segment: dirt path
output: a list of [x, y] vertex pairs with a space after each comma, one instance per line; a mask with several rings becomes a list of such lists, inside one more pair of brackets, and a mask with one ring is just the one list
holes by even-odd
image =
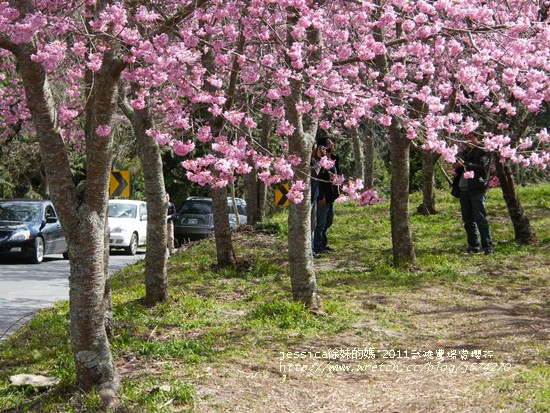
[[[223, 364], [205, 366], [202, 378], [194, 383], [199, 394], [195, 410], [201, 412], [387, 412], [392, 413], [437, 412], [503, 412], [526, 411], [514, 406], [515, 383], [521, 387], [521, 376], [527, 366], [548, 365], [550, 348], [549, 295], [548, 288], [550, 261], [535, 263], [538, 269], [525, 274], [515, 270], [507, 274], [501, 271], [497, 279], [482, 285], [442, 285], [392, 293], [351, 297], [361, 306], [374, 314], [355, 323], [352, 330], [330, 337], [325, 337], [287, 349], [259, 349], [256, 357], [249, 359], [234, 359]], [[281, 352], [306, 352], [303, 358], [281, 360]], [[369, 347], [376, 354], [374, 359], [367, 357]], [[322, 358], [322, 351], [339, 357]], [[347, 349], [363, 349], [359, 352], [345, 354]], [[395, 326], [391, 322], [391, 315], [395, 315]], [[344, 349], [343, 354], [333, 352]]]

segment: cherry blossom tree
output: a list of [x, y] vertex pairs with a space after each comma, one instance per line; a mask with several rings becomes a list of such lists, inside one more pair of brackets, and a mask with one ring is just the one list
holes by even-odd
[[[136, 137], [141, 161], [143, 166], [147, 204], [147, 250], [145, 260], [145, 285], [146, 294], [142, 302], [147, 305], [153, 305], [159, 302], [166, 301], [170, 298], [168, 287], [166, 262], [167, 258], [167, 226], [166, 213], [167, 209], [165, 188], [160, 147], [157, 141], [147, 136], [147, 131], [153, 126], [149, 108], [135, 109], [130, 106], [122, 82], [119, 86], [119, 105], [131, 123], [133, 132]], [[140, 88], [134, 85], [129, 89], [130, 96], [135, 97]]]
[[[493, 112], [513, 116], [513, 101], [518, 100], [533, 113], [541, 110], [543, 102], [548, 100], [548, 19], [543, 2], [520, 1], [508, 2], [463, 1], [409, 2], [396, 0], [353, 4], [354, 12], [333, 21], [337, 24], [330, 26], [336, 37], [349, 36], [352, 40], [346, 45], [340, 45], [337, 50], [340, 60], [335, 63], [362, 82], [366, 90], [356, 94], [355, 102], [348, 99], [349, 110], [341, 115], [346, 126], [354, 126], [361, 116], [373, 119], [387, 128], [392, 150], [392, 238], [394, 245], [394, 260], [395, 264], [415, 262], [408, 221], [408, 162], [409, 142], [413, 140], [426, 151], [432, 151], [453, 163], [462, 135], [479, 128], [480, 123], [469, 106], [480, 105]], [[533, 131], [533, 141], [540, 145], [527, 156], [518, 154], [506, 136], [486, 131], [484, 145], [489, 150], [496, 150], [507, 159], [546, 166], [548, 162], [548, 148], [545, 131]]]
[[[315, 130], [309, 132], [311, 142], [303, 146], [301, 159], [295, 156], [275, 156], [258, 145], [249, 147], [242, 131], [254, 129], [257, 125], [246, 108], [234, 108], [234, 102], [243, 103], [236, 97], [238, 84], [248, 83], [251, 96], [262, 92], [253, 82], [258, 80], [258, 73], [265, 72], [278, 78], [267, 82], [288, 82], [288, 73], [276, 75], [278, 68], [269, 63], [277, 61], [287, 66], [284, 43], [276, 44], [277, 37], [285, 39], [287, 25], [285, 8], [274, 7], [263, 9], [264, 4], [254, 2], [245, 8], [240, 2], [213, 2], [208, 9], [196, 12], [193, 26], [180, 31], [179, 36], [184, 41], [179, 44], [170, 43], [166, 35], [154, 44], [155, 52], [164, 56], [145, 68], [128, 72], [128, 78], [140, 83], [144, 88], [149, 81], [147, 104], [163, 115], [161, 120], [149, 134], [165, 144], [169, 144], [179, 156], [189, 154], [195, 149], [195, 143], [189, 140], [185, 142], [171, 138], [194, 127], [198, 143], [210, 145], [211, 149], [205, 156], [190, 156], [183, 164], [190, 180], [201, 185], [209, 185], [213, 190], [218, 265], [231, 264], [234, 256], [230, 243], [231, 239], [227, 218], [226, 186], [235, 180], [236, 174], [246, 174], [252, 171], [248, 161], [252, 159], [261, 179], [270, 184], [293, 178], [294, 174], [293, 167], [300, 162], [308, 167], [311, 144]], [[273, 88], [266, 94], [278, 102], [277, 108], [264, 108], [264, 116], [276, 116], [279, 134], [285, 138], [295, 130], [290, 121], [286, 120], [282, 96]], [[176, 74], [180, 67], [170, 67], [161, 81], [154, 77], [160, 71], [156, 68], [169, 62], [176, 50], [194, 60], [195, 64], [191, 70], [193, 76]], [[303, 179], [307, 179], [308, 169], [305, 175], [293, 185], [288, 197], [296, 201], [302, 200]], [[268, 45], [276, 50], [276, 56], [267, 54], [259, 63], [258, 51], [262, 52], [262, 42], [272, 39]], [[305, 237], [309, 232], [302, 223], [304, 246], [291, 249], [309, 255], [311, 269], [311, 253]], [[265, 17], [276, 29], [258, 19], [250, 18], [263, 12]], [[170, 108], [165, 104], [167, 95], [173, 97]], [[238, 21], [233, 16], [242, 16]], [[133, 104], [143, 104], [137, 101]]]
[[[253, 225], [264, 220], [266, 215], [267, 197], [267, 187], [264, 182], [259, 179], [254, 169], [245, 176], [246, 197], [248, 218], [247, 224]], [[271, 116], [267, 114], [263, 114], [261, 117], [259, 142], [261, 147], [266, 148], [269, 152], [272, 127]], [[249, 145], [253, 146], [252, 133], [249, 139]], [[253, 159], [249, 157], [249, 164], [253, 164]]]
[[550, 95], [549, 64], [550, 58], [549, 39], [548, 2], [524, 2], [518, 1], [499, 5], [490, 11], [485, 11], [485, 19], [491, 19], [494, 27], [490, 36], [475, 32], [463, 38], [464, 50], [468, 50], [469, 65], [465, 65], [462, 59], [458, 61], [460, 89], [463, 93], [461, 103], [464, 110], [475, 114], [485, 138], [484, 145], [487, 149], [494, 152], [496, 170], [515, 233], [516, 242], [530, 243], [537, 239], [521, 204], [510, 167], [513, 162], [524, 166], [546, 168], [549, 160], [547, 129], [535, 129], [533, 121], [537, 113], [546, 111]]
[[[293, 297], [314, 310], [322, 308], [311, 255], [309, 159], [317, 128], [355, 128], [366, 120], [385, 128], [390, 139], [392, 171], [391, 206], [393, 255], [395, 265], [414, 265], [415, 255], [409, 219], [408, 195], [409, 153], [411, 141], [453, 163], [461, 136], [481, 126], [473, 106], [483, 107], [494, 116], [513, 117], [518, 104], [536, 114], [548, 100], [548, 20], [546, 3], [528, 0], [488, 1], [475, 0], [437, 1], [376, 0], [363, 2], [339, 0], [226, 0], [104, 1], [88, 0], [70, 7], [61, 0], [28, 2], [14, 0], [1, 3], [0, 40], [2, 74], [11, 91], [0, 99], [1, 120], [8, 125], [19, 123], [35, 130], [41, 146], [49, 187], [71, 247], [71, 326], [78, 385], [86, 390], [99, 385], [108, 403], [114, 402], [118, 383], [107, 337], [110, 302], [107, 267], [108, 246], [105, 226], [114, 121], [120, 81], [133, 85], [127, 109], [132, 114], [144, 154], [151, 140], [187, 158], [182, 164], [190, 181], [210, 186], [216, 193], [218, 217], [227, 216], [226, 188], [239, 176], [255, 170], [266, 185], [290, 181], [289, 256]], [[548, 163], [548, 131], [536, 130], [509, 136], [510, 125], [502, 118], [492, 130], [484, 130], [484, 146], [507, 160], [545, 167]], [[363, 191], [362, 181], [335, 177], [342, 188], [342, 200], [355, 200], [363, 205], [379, 201], [373, 190]], [[84, 148], [87, 159], [86, 182], [79, 189], [73, 184], [67, 147]], [[271, 121], [278, 148], [265, 148], [253, 136], [262, 115]], [[222, 221], [215, 221], [220, 241], [227, 241]], [[152, 197], [162, 197], [164, 188], [157, 188]], [[202, 157], [194, 152], [198, 145], [206, 150]], [[219, 246], [221, 253], [231, 252], [231, 247]]]
[[[2, 77], [10, 82], [12, 96], [16, 101], [2, 107], [2, 120], [11, 124], [20, 122], [36, 132], [42, 153], [51, 197], [57, 209], [69, 246], [70, 268], [70, 313], [71, 335], [78, 387], [87, 391], [96, 386], [108, 407], [117, 401], [118, 380], [107, 335], [111, 327], [111, 303], [108, 267], [108, 235], [106, 226], [109, 178], [112, 154], [112, 134], [119, 81], [123, 72], [132, 62], [132, 55], [129, 51], [140, 41], [139, 31], [130, 27], [129, 19], [138, 24], [153, 20], [150, 12], [129, 3], [129, 10], [121, 3], [88, 0], [81, 4], [68, 6], [62, 1], [27, 2], [15, 1], [1, 3], [0, 38]], [[77, 188], [73, 181], [68, 154], [69, 147], [85, 150], [87, 160], [86, 181]], [[188, 13], [186, 2], [165, 2], [166, 13], [161, 20], [160, 28], [178, 22]], [[201, 2], [192, 2], [193, 8]], [[142, 48], [131, 52], [137, 54]]]
[[[107, 335], [109, 326], [106, 318], [111, 306], [107, 266], [108, 250], [105, 220], [107, 214], [108, 184], [112, 146], [111, 123], [115, 107], [117, 80], [125, 65], [118, 58], [118, 47], [114, 45], [96, 54], [81, 42], [75, 42], [70, 53], [89, 57], [88, 64], [78, 67], [63, 66], [63, 70], [55, 71], [70, 49], [65, 42], [50, 40], [72, 29], [84, 33], [92, 28], [87, 25], [79, 30], [62, 18], [66, 16], [59, 5], [38, 5], [27, 2], [3, 2], [2, 6], [2, 22], [0, 28], [0, 47], [9, 52], [3, 56], [3, 68], [15, 67], [23, 88], [19, 96], [26, 105], [40, 144], [52, 200], [56, 207], [68, 241], [71, 266], [70, 287], [72, 343], [79, 387], [87, 390], [97, 385], [109, 404], [115, 397], [118, 383]], [[78, 114], [78, 110], [82, 111], [84, 128], [72, 131], [87, 146], [87, 182], [79, 190], [74, 186], [67, 154], [66, 140], [72, 136], [66, 128]], [[63, 102], [54, 102], [54, 90], [56, 80], [69, 86]], [[87, 98], [86, 105], [73, 105], [82, 92]], [[89, 8], [81, 11], [91, 16], [101, 11]]]
[[[433, 15], [439, 13], [439, 19], [444, 19], [439, 36], [435, 39], [434, 60], [437, 76], [430, 80], [429, 88], [438, 88], [444, 98], [440, 119], [429, 113], [423, 124], [445, 123], [452, 125], [445, 118], [458, 126], [458, 122], [463, 122], [460, 130], [449, 126], [441, 130], [439, 138], [461, 139], [457, 133], [476, 129], [485, 136], [484, 147], [490, 151], [494, 151], [498, 160], [496, 164], [498, 173], [502, 180], [502, 189], [516, 233], [516, 241], [529, 242], [535, 238], [509, 174], [505, 172], [507, 163], [516, 162], [545, 168], [548, 161], [548, 144], [537, 130], [529, 127], [536, 113], [544, 110], [544, 102], [548, 100], [548, 23], [545, 2], [469, 2], [467, 8], [446, 8], [443, 2], [438, 2], [433, 9], [423, 7]], [[436, 136], [428, 137], [423, 148], [442, 153], [447, 152], [436, 140]], [[528, 142], [539, 145], [534, 151]], [[431, 152], [423, 152], [435, 160]]]

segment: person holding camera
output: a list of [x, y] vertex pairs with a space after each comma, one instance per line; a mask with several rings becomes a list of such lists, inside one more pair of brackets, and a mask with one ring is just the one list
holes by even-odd
[[327, 235], [328, 229], [332, 226], [334, 218], [334, 201], [339, 197], [339, 186], [332, 183], [332, 179], [338, 172], [338, 158], [335, 154], [335, 147], [333, 142], [326, 136], [321, 136], [317, 141], [317, 151], [319, 158], [325, 156], [335, 161], [334, 165], [330, 170], [320, 167], [317, 176], [318, 191], [316, 200], [316, 218], [315, 227], [313, 233], [313, 249], [315, 257], [320, 254], [333, 252], [333, 249], [328, 244], [328, 239]]
[[317, 219], [317, 199], [319, 195], [319, 186], [318, 175], [321, 169], [320, 160], [325, 155], [321, 149], [317, 144], [314, 144], [312, 150], [310, 162], [310, 172], [311, 180], [310, 178], [311, 194], [310, 219], [311, 227], [311, 244], [313, 256], [315, 258], [319, 258], [315, 252], [313, 247], [314, 233], [316, 225]]
[[167, 244], [169, 255], [173, 255], [175, 249], [174, 242], [174, 221], [177, 212], [174, 204], [170, 200], [170, 195], [166, 192], [167, 212]]
[[455, 176], [452, 186], [452, 195], [460, 199], [461, 213], [467, 237], [468, 246], [466, 250], [467, 253], [477, 253], [482, 250], [486, 255], [493, 255], [494, 249], [485, 206], [486, 196], [490, 175], [490, 155], [479, 147], [478, 135], [471, 133], [466, 136], [465, 146], [453, 166], [455, 170]]

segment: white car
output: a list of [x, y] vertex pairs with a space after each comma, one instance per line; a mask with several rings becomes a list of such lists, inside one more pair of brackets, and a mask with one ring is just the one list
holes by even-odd
[[147, 218], [147, 207], [146, 202], [131, 200], [109, 200], [108, 214], [109, 234], [109, 243], [110, 249], [123, 248], [128, 255], [135, 255], [139, 246], [146, 246]]

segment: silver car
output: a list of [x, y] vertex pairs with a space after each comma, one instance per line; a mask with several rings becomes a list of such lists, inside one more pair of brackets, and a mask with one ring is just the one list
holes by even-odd
[[147, 222], [147, 205], [145, 201], [127, 200], [109, 200], [108, 214], [109, 232], [109, 243], [110, 249], [121, 248], [125, 250], [126, 254], [135, 255], [139, 246], [146, 246]]

